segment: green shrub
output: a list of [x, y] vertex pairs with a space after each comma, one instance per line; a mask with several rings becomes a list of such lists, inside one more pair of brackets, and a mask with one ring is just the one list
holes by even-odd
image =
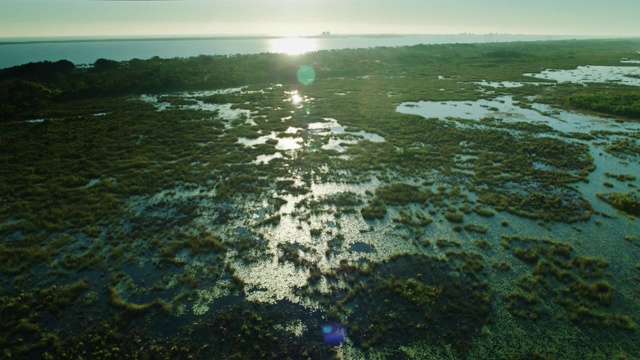
[[361, 213], [364, 219], [368, 220], [381, 219], [386, 215], [387, 209], [385, 202], [381, 198], [376, 197], [371, 200], [369, 204], [361, 209]]
[[448, 212], [445, 214], [445, 218], [450, 222], [458, 223], [462, 223], [463, 222], [464, 214], [460, 212]]
[[419, 190], [417, 186], [401, 183], [397, 183], [395, 184], [387, 185], [380, 187], [376, 190], [376, 196], [380, 198], [390, 205], [404, 205], [410, 203], [423, 203], [427, 198], [427, 194]]

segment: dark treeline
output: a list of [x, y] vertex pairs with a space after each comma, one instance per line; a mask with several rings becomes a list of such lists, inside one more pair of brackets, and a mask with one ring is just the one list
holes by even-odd
[[202, 56], [191, 58], [161, 59], [157, 57], [147, 60], [134, 59], [123, 63], [99, 58], [90, 68], [78, 68], [68, 61], [31, 63], [2, 70], [0, 74], [0, 118], [5, 119], [12, 117], [35, 116], [50, 103], [85, 98], [161, 92], [181, 90], [212, 89], [249, 84], [259, 82], [287, 82], [295, 71], [294, 66], [275, 55], [260, 54], [228, 57], [224, 56]]
[[0, 121], [34, 118], [50, 115], [50, 108], [68, 101], [101, 97], [111, 97], [145, 93], [157, 93], [175, 91], [213, 89], [263, 83], [296, 83], [296, 70], [301, 65], [313, 66], [318, 79], [347, 76], [378, 75], [423, 77], [427, 74], [433, 76], [433, 72], [462, 66], [475, 67], [486, 73], [486, 69], [509, 66], [515, 74], [522, 74], [522, 70], [538, 69], [542, 66], [563, 66], [563, 61], [569, 60], [574, 64], [577, 56], [599, 60], [609, 55], [609, 48], [619, 50], [621, 46], [637, 46], [637, 40], [602, 40], [594, 41], [528, 42], [512, 43], [423, 45], [403, 47], [382, 47], [363, 49], [326, 50], [308, 53], [300, 56], [267, 53], [229, 56], [223, 55], [165, 59], [157, 57], [146, 60], [135, 59], [119, 62], [101, 58], [89, 67], [78, 67], [66, 60], [29, 63], [0, 70]]
[[308, 64], [315, 68], [318, 75], [323, 74], [330, 76], [352, 75], [369, 72], [372, 66], [381, 64], [362, 61], [365, 50], [354, 50], [350, 51], [326, 51], [299, 57], [293, 57], [281, 54], [261, 54], [226, 56], [200, 56], [188, 58], [163, 59], [158, 57], [146, 60], [136, 59], [120, 62], [100, 58], [90, 67], [78, 67], [68, 61], [30, 63], [0, 70], [0, 120], [6, 120], [36, 117], [52, 103], [96, 97], [117, 96], [145, 93], [154, 93], [184, 90], [214, 89], [260, 83], [291, 83], [297, 81], [296, 73], [299, 65]]

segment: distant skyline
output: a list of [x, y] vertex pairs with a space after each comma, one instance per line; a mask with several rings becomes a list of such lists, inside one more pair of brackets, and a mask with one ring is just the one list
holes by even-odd
[[640, 0], [395, 0], [390, 1], [372, 0], [125, 0], [0, 0], [0, 37], [86, 36], [231, 35], [316, 35], [328, 30], [333, 34], [421, 34], [496, 33], [553, 35], [640, 36]]

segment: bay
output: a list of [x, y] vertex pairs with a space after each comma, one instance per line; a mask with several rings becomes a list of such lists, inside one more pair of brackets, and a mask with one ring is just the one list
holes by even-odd
[[475, 34], [460, 34], [456, 35], [355, 35], [319, 37], [305, 37], [295, 38], [264, 36], [232, 36], [175, 38], [117, 38], [113, 39], [103, 38], [0, 38], [0, 68], [6, 68], [31, 62], [68, 60], [77, 65], [90, 64], [101, 58], [123, 61], [134, 59], [147, 59], [157, 56], [161, 58], [190, 57], [201, 55], [224, 55], [249, 54], [271, 52], [292, 54], [311, 51], [353, 48], [365, 48], [383, 46], [391, 47], [424, 44], [467, 43], [556, 40], [583, 38], [587, 37], [565, 36], [491, 34], [480, 35]]

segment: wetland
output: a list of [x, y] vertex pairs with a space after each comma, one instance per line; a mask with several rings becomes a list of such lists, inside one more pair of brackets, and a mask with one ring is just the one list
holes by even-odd
[[[448, 44], [315, 51], [299, 55], [261, 54], [119, 61], [100, 59], [87, 69], [67, 61], [31, 63], [0, 70], [0, 347], [3, 358], [107, 358], [456, 359], [628, 359], [640, 357], [640, 82], [640, 39], [612, 39], [470, 44]], [[341, 328], [345, 339], [325, 343], [323, 330]]]

